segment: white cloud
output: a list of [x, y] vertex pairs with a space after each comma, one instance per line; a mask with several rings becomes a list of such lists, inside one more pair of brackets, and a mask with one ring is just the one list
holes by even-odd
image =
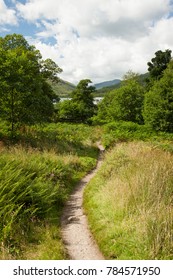
[[[139, 0], [90, 0], [85, 1], [77, 0], [62, 0], [64, 1], [56, 0], [30, 0], [25, 5], [20, 3], [17, 4], [17, 8], [22, 16], [29, 21], [35, 22], [37, 19], [59, 20], [59, 28], [61, 32], [62, 26], [68, 26], [77, 30], [81, 37], [106, 36], [126, 36], [130, 33], [131, 36], [138, 36], [144, 32], [153, 21], [163, 16], [169, 12], [169, 0], [147, 0], [143, 1]], [[56, 25], [57, 31], [58, 33], [58, 25]]]
[[16, 25], [17, 23], [17, 19], [15, 10], [11, 9], [6, 6], [4, 1], [2, 0], [0, 0], [0, 25], [7, 25], [5, 24]]
[[[66, 80], [77, 83], [81, 78], [89, 78], [96, 82], [109, 79], [120, 78], [130, 69], [141, 73], [147, 71], [147, 63], [153, 56], [155, 51], [168, 48], [173, 49], [173, 41], [172, 37], [173, 23], [173, 18], [169, 16], [172, 11], [171, 0], [165, 0], [89, 0], [85, 1], [77, 0], [29, 0], [24, 4], [18, 3], [16, 6], [21, 17], [28, 21], [36, 24], [39, 28], [36, 32], [36, 47], [41, 51], [44, 58], [49, 57], [55, 60], [64, 71], [61, 76]], [[57, 42], [53, 45], [45, 43], [45, 39], [47, 40], [52, 37]]]

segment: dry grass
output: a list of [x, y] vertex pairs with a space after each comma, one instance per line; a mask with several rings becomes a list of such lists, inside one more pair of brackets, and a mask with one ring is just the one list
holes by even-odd
[[173, 159], [173, 155], [163, 151], [152, 145], [141, 142], [134, 142], [126, 144], [119, 144], [106, 155], [105, 163], [99, 173], [88, 186], [85, 195], [85, 205], [91, 224], [92, 229], [100, 246], [107, 258], [114, 259], [173, 259]]

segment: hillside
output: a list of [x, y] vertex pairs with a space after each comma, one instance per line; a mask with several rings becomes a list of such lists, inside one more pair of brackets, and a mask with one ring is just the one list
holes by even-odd
[[[97, 93], [96, 96], [104, 96], [106, 93], [118, 88], [121, 86], [121, 82], [123, 81], [119, 80], [119, 83], [114, 84], [100, 88], [97, 89]], [[140, 74], [138, 78], [140, 83], [144, 85], [145, 85], [146, 81], [147, 77], [148, 79], [149, 73], [144, 73], [146, 74]], [[101, 84], [105, 84], [103, 83], [101, 83]], [[106, 84], [106, 81], [105, 83]]]
[[104, 96], [106, 93], [118, 88], [121, 86], [121, 81], [120, 83], [113, 85], [105, 87], [98, 89], [97, 90], [96, 94], [94, 95], [99, 96]]
[[65, 81], [61, 79], [60, 80], [58, 83], [54, 83], [50, 82], [56, 94], [60, 97], [65, 97], [69, 95], [75, 88], [75, 84], [74, 86], [72, 83]]
[[94, 87], [95, 85], [96, 89], [99, 89], [112, 86], [119, 84], [121, 81], [120, 79], [113, 79], [115, 80], [107, 81], [95, 84]]
[[[101, 82], [94, 85], [96, 88], [96, 93], [94, 94], [95, 98], [97, 96], [102, 96], [106, 93], [118, 88], [121, 86], [121, 81], [120, 79], [116, 79], [114, 80]], [[60, 79], [61, 80], [57, 83], [52, 83], [50, 80], [50, 83], [52, 86], [56, 94], [60, 97], [68, 97], [73, 90], [75, 89], [75, 85], [67, 81]], [[148, 77], [148, 73], [143, 74], [139, 75], [139, 81], [143, 84], [145, 83], [145, 79]]]

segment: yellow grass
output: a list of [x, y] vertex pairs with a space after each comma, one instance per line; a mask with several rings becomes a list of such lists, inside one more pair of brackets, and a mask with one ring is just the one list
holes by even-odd
[[141, 142], [135, 142], [126, 144], [120, 144], [107, 153], [105, 161], [98, 175], [91, 182], [85, 192], [85, 206], [91, 225], [92, 230], [105, 256], [110, 259], [173, 259], [173, 159], [173, 155], [163, 151], [152, 145]]

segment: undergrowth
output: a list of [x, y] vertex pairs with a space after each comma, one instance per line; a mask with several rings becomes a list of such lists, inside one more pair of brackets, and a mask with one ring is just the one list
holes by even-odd
[[103, 125], [103, 128], [102, 141], [105, 147], [108, 148], [113, 147], [116, 143], [123, 142], [127, 142], [136, 140], [141, 141], [149, 141], [158, 144], [165, 149], [172, 151], [173, 149], [173, 134], [157, 131], [157, 132], [151, 129], [151, 127], [144, 125], [140, 125], [136, 123], [130, 122], [118, 121], [120, 122], [113, 122]]
[[0, 259], [62, 259], [66, 258], [60, 235], [60, 217], [63, 206], [73, 188], [82, 177], [95, 166], [97, 159], [98, 151], [94, 144], [96, 140], [96, 131], [91, 127], [84, 125], [57, 124], [53, 124], [40, 127], [26, 127], [16, 135], [12, 142], [2, 131], [2, 139], [0, 147]]

